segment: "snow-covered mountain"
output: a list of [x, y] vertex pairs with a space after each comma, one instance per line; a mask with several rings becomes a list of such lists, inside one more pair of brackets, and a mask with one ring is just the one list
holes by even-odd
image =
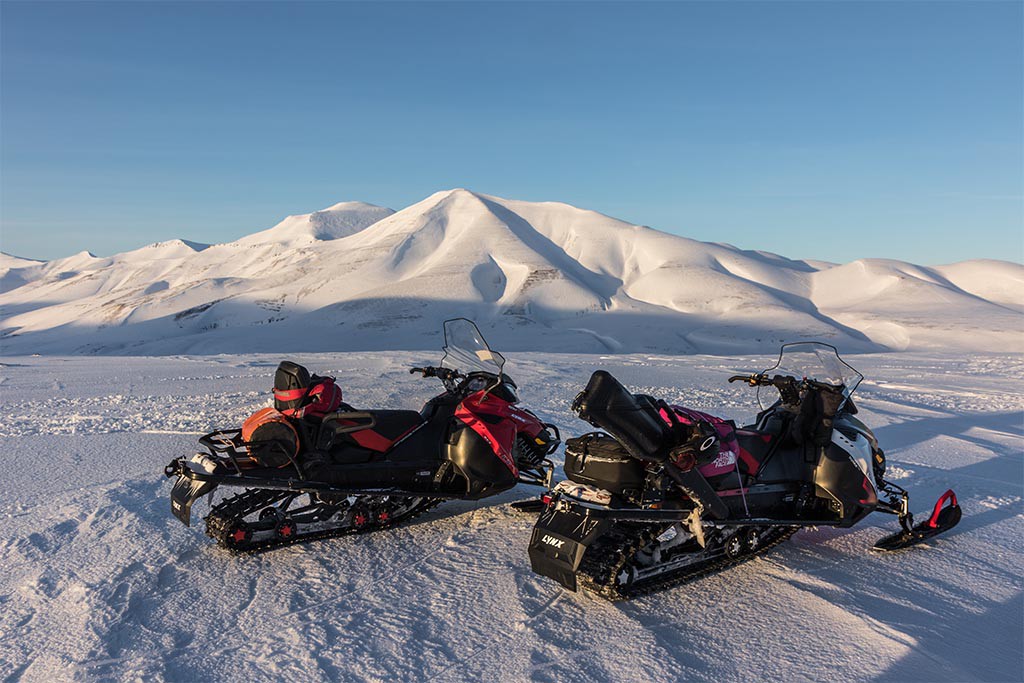
[[460, 189], [440, 192], [400, 211], [349, 201], [315, 213], [289, 217], [274, 227], [227, 244], [205, 245], [175, 239], [102, 259], [85, 252], [45, 263], [4, 255], [0, 261], [0, 341], [3, 353], [116, 353], [143, 354], [436, 348], [442, 319], [455, 316], [474, 317], [497, 348], [557, 351], [762, 352], [794, 339], [828, 339], [845, 350], [914, 349], [1024, 351], [1024, 266], [1002, 261], [970, 261], [928, 268], [897, 261], [868, 259], [841, 265], [787, 259], [774, 254], [691, 240], [564, 204], [508, 200]]

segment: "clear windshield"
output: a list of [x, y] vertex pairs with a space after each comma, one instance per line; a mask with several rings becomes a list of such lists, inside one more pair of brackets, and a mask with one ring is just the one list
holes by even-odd
[[499, 353], [492, 351], [476, 325], [465, 317], [445, 321], [444, 326], [445, 345], [441, 367], [456, 370], [463, 374], [479, 371], [490, 373], [500, 377], [505, 360]]
[[772, 376], [779, 375], [792, 377], [797, 380], [808, 379], [842, 388], [844, 397], [849, 398], [863, 379], [863, 375], [841, 359], [836, 348], [821, 342], [798, 342], [783, 345], [780, 350], [780, 355], [776, 364], [763, 373]]

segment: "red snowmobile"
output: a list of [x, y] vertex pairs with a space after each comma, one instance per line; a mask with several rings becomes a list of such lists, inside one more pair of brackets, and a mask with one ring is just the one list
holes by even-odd
[[876, 541], [875, 550], [896, 550], [912, 546], [953, 528], [962, 516], [952, 489], [941, 496], [927, 520], [914, 525], [906, 490], [884, 479], [887, 461], [872, 431], [859, 418], [851, 396], [863, 376], [840, 359], [834, 347], [814, 341], [783, 345], [777, 365], [763, 372], [729, 378], [756, 387], [775, 387], [780, 399], [758, 415], [756, 423], [742, 428], [720, 418], [629, 391], [607, 372], [597, 371], [572, 406], [582, 419], [606, 431], [566, 440], [565, 480], [544, 498], [548, 503], [536, 524], [529, 550], [533, 570], [573, 590], [582, 587], [614, 600], [684, 583], [748, 559], [788, 539], [801, 528], [813, 526], [851, 527], [875, 510], [899, 516], [901, 531]]
[[249, 552], [312, 539], [382, 529], [401, 523], [448, 499], [480, 499], [500, 493], [520, 483], [550, 487], [553, 465], [547, 457], [560, 443], [558, 430], [518, 404], [517, 385], [503, 370], [504, 358], [490, 349], [474, 322], [461, 318], [444, 322], [444, 356], [439, 367], [414, 367], [409, 372], [440, 379], [445, 391], [426, 402], [421, 410], [357, 410], [341, 402], [341, 394], [331, 378], [310, 376], [303, 366], [283, 361], [275, 377], [275, 407], [259, 411], [240, 429], [214, 431], [198, 439], [206, 451], [175, 459], [165, 469], [165, 476], [177, 478], [171, 493], [172, 514], [189, 526], [193, 502], [222, 486], [244, 489], [213, 506], [206, 520], [206, 533], [231, 550]]

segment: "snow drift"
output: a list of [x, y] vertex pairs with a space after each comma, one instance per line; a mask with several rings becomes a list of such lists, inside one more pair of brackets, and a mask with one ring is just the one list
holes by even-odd
[[437, 348], [441, 319], [461, 315], [476, 319], [484, 330], [496, 329], [506, 348], [590, 352], [738, 353], [770, 351], [784, 341], [813, 338], [834, 342], [844, 350], [923, 349], [1021, 352], [1024, 326], [1024, 265], [998, 261], [970, 261], [933, 268], [874, 258], [837, 266], [691, 240], [560, 203], [507, 200], [459, 189], [435, 194], [399, 212], [351, 201], [310, 214], [289, 217], [274, 227], [226, 244], [204, 245], [175, 239], [102, 259], [86, 252], [45, 263], [5, 256], [0, 261], [0, 336], [3, 352], [138, 354], [360, 350]]

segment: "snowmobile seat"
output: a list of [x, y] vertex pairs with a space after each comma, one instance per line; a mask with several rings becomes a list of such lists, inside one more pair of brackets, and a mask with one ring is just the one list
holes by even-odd
[[[363, 448], [378, 452], [386, 452], [398, 441], [423, 424], [423, 419], [419, 411], [409, 410], [376, 410], [365, 413], [373, 417], [373, 423], [365, 428], [347, 432], [343, 438]], [[338, 423], [343, 425], [347, 421], [342, 414], [338, 419]]]

